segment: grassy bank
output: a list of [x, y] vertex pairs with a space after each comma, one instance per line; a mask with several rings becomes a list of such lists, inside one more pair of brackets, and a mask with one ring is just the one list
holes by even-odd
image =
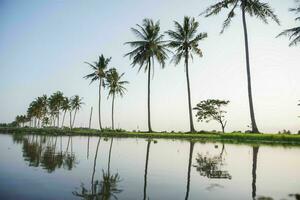
[[158, 138], [175, 139], [180, 139], [200, 141], [212, 141], [230, 143], [264, 144], [283, 145], [295, 145], [300, 146], [300, 135], [280, 134], [257, 134], [235, 133], [227, 133], [223, 134], [217, 133], [150, 133], [136, 132], [116, 131], [106, 130], [102, 132], [98, 130], [90, 129], [73, 129], [71, 132], [69, 129], [65, 129], [45, 128], [41, 129], [35, 128], [11, 128], [8, 127], [4, 128], [0, 128], [0, 133], [23, 134], [28, 134], [51, 135], [62, 135], [85, 136], [94, 136], [115, 137], [147, 138], [158, 139]]

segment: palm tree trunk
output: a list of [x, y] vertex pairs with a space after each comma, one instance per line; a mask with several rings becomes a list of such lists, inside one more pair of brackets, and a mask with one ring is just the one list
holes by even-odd
[[114, 130], [114, 106], [115, 94], [113, 94], [112, 103], [112, 130]]
[[252, 96], [251, 79], [250, 67], [249, 52], [248, 40], [247, 27], [245, 12], [245, 1], [243, 1], [242, 10], [243, 25], [244, 31], [245, 45], [246, 61], [247, 75], [248, 89], [248, 93], [250, 112], [251, 122], [252, 132], [255, 133], [259, 133], [259, 131], [256, 124], [255, 116], [254, 112]]
[[190, 128], [190, 132], [195, 132], [194, 126], [193, 123], [192, 109], [191, 102], [191, 98], [190, 85], [189, 78], [188, 63], [188, 53], [186, 49], [185, 61], [186, 73], [187, 82], [188, 98], [189, 114]]
[[59, 128], [59, 111], [57, 114], [57, 128]]
[[188, 171], [187, 180], [186, 193], [185, 200], [188, 200], [190, 188], [190, 176], [191, 170], [192, 158], [193, 154], [194, 144], [193, 142], [190, 142], [190, 151], [189, 156]]
[[70, 111], [69, 115], [70, 113], [70, 128], [72, 131], [72, 112]]
[[93, 107], [91, 107], [90, 115], [89, 124], [89, 129], [91, 129], [91, 122], [93, 110]]
[[256, 195], [256, 177], [257, 161], [259, 147], [253, 147], [253, 155], [252, 170], [252, 196], [253, 200], [255, 199]]
[[67, 111], [65, 110], [63, 117], [62, 124], [61, 123], [61, 128], [63, 128], [65, 117]]
[[151, 121], [150, 106], [150, 89], [151, 73], [151, 60], [149, 57], [148, 64], [148, 132], [153, 132], [152, 129], [151, 125]]
[[72, 129], [74, 126], [75, 121], [77, 110], [78, 109], [75, 109], [75, 111], [72, 124]]
[[99, 111], [98, 116], [99, 114], [99, 124], [100, 130], [102, 130], [101, 117], [101, 90], [102, 84], [102, 80], [100, 77], [99, 90], [99, 103], [98, 107]]

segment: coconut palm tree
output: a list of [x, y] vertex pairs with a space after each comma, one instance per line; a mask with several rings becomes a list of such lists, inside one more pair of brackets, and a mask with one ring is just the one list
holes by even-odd
[[82, 98], [81, 98], [77, 95], [76, 95], [72, 98], [71, 103], [72, 110], [76, 111], [74, 113], [73, 120], [71, 128], [75, 127], [74, 126], [76, 115], [77, 111], [79, 111], [81, 107], [84, 103], [82, 100], [84, 99]]
[[127, 81], [123, 81], [122, 78], [124, 75], [124, 73], [123, 72], [120, 76], [119, 74], [115, 68], [111, 68], [107, 73], [106, 78], [106, 85], [107, 85], [109, 90], [108, 95], [108, 97], [112, 96], [112, 129], [114, 129], [114, 106], [115, 96], [118, 95], [121, 97], [123, 97], [124, 93], [125, 93], [126, 89], [124, 85], [130, 83]]
[[70, 99], [68, 97], [64, 97], [64, 99], [62, 103], [61, 108], [63, 111], [64, 112], [62, 121], [61, 128], [63, 128], [65, 118], [66, 112], [71, 110], [71, 106]]
[[86, 79], [90, 79], [91, 80], [90, 84], [94, 82], [95, 81], [99, 81], [99, 122], [100, 130], [102, 130], [101, 117], [101, 88], [105, 86], [104, 82], [106, 71], [106, 70], [111, 59], [111, 57], [109, 58], [105, 58], [102, 53], [99, 57], [98, 61], [93, 64], [86, 62], [85, 63], [89, 65], [92, 68], [93, 72], [83, 77]]
[[139, 66], [138, 72], [144, 67], [144, 71], [148, 73], [148, 132], [152, 132], [151, 122], [150, 105], [150, 90], [151, 70], [154, 75], [154, 59], [164, 68], [165, 64], [165, 60], [167, 59], [167, 47], [165, 41], [163, 41], [163, 36], [160, 32], [160, 26], [159, 22], [154, 23], [152, 19], [144, 19], [142, 25], [136, 24], [137, 28], [131, 28], [132, 31], [138, 39], [138, 40], [124, 43], [131, 46], [134, 50], [124, 55], [129, 57], [132, 61], [132, 66]]
[[199, 24], [195, 19], [185, 16], [182, 25], [176, 21], [174, 22], [175, 26], [175, 31], [171, 30], [167, 31], [167, 33], [171, 39], [167, 46], [175, 49], [175, 54], [172, 60], [177, 66], [183, 58], [184, 59], [186, 76], [187, 81], [188, 101], [189, 116], [190, 126], [190, 132], [196, 132], [193, 123], [193, 119], [191, 101], [190, 83], [189, 78], [189, 67], [188, 69], [189, 62], [189, 58], [193, 58], [192, 53], [202, 57], [202, 52], [198, 45], [199, 42], [207, 37], [207, 33], [197, 33]]
[[[277, 37], [282, 36], [288, 36], [291, 41], [289, 45], [289, 46], [293, 46], [298, 44], [300, 41], [300, 26], [298, 26], [293, 28], [284, 30], [284, 31], [277, 36]], [[296, 14], [300, 14], [300, 2], [299, 0], [295, 0], [298, 4], [296, 8], [291, 8], [290, 10], [291, 12], [295, 12]], [[295, 18], [295, 21], [300, 21], [300, 16]]]
[[249, 14], [251, 17], [254, 16], [262, 20], [263, 22], [268, 23], [269, 18], [279, 24], [279, 20], [271, 8], [268, 3], [263, 3], [259, 0], [223, 0], [206, 9], [203, 13], [206, 17], [219, 14], [222, 9], [230, 9], [226, 19], [223, 24], [223, 27], [221, 33], [223, 33], [225, 29], [229, 26], [233, 17], [235, 17], [237, 8], [240, 8], [242, 13], [242, 18], [244, 34], [245, 43], [246, 65], [247, 75], [248, 93], [250, 112], [252, 131], [254, 133], [259, 133], [256, 122], [254, 112], [252, 94], [251, 81], [250, 64], [249, 55], [248, 36], [246, 18], [246, 14]]

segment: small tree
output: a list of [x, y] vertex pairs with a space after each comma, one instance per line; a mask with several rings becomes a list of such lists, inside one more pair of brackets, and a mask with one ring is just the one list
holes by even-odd
[[198, 121], [204, 121], [208, 122], [212, 120], [214, 120], [220, 123], [222, 128], [222, 132], [224, 133], [225, 128], [227, 124], [227, 122], [224, 118], [224, 114], [227, 113], [226, 111], [222, 110], [221, 109], [222, 106], [225, 106], [229, 104], [229, 101], [214, 99], [207, 99], [209, 100], [204, 100], [197, 104], [195, 108], [193, 109], [197, 111], [196, 116], [198, 119]]

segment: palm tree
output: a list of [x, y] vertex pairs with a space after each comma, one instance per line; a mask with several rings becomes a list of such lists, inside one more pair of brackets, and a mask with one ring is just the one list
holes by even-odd
[[175, 31], [169, 30], [167, 33], [171, 39], [168, 46], [175, 49], [175, 54], [172, 60], [177, 65], [179, 64], [182, 58], [184, 58], [186, 75], [187, 82], [188, 100], [189, 117], [190, 125], [190, 132], [196, 132], [193, 124], [193, 120], [191, 102], [191, 96], [190, 87], [188, 61], [189, 63], [189, 58], [193, 58], [192, 53], [202, 57], [202, 50], [198, 47], [198, 43], [202, 40], [207, 37], [207, 33], [196, 33], [200, 23], [194, 20], [196, 19], [185, 16], [182, 25], [176, 21], [174, 21], [175, 27]]
[[71, 103], [72, 110], [75, 110], [74, 117], [73, 115], [73, 120], [71, 128], [75, 127], [74, 126], [76, 115], [77, 111], [80, 109], [83, 104], [84, 104], [82, 100], [84, 98], [81, 98], [77, 95], [76, 95], [72, 98]]
[[223, 24], [223, 27], [221, 33], [223, 33], [225, 29], [230, 25], [232, 19], [235, 15], [235, 9], [240, 8], [242, 12], [242, 18], [244, 34], [245, 42], [246, 65], [247, 73], [248, 94], [249, 102], [252, 130], [253, 133], [259, 133], [256, 122], [255, 117], [253, 105], [252, 94], [251, 81], [250, 64], [249, 55], [248, 38], [246, 18], [246, 13], [251, 16], [255, 16], [263, 21], [263, 22], [268, 23], [268, 17], [274, 21], [279, 25], [279, 20], [271, 8], [268, 3], [263, 3], [258, 0], [223, 0], [206, 9], [202, 14], [205, 14], [206, 17], [219, 14], [222, 9], [230, 9], [227, 17]]
[[100, 130], [102, 130], [101, 117], [101, 88], [105, 86], [104, 83], [105, 76], [107, 67], [111, 59], [111, 57], [109, 58], [105, 58], [102, 53], [99, 57], [98, 61], [93, 64], [86, 62], [85, 63], [89, 65], [92, 69], [93, 71], [92, 73], [85, 76], [83, 77], [86, 79], [91, 79], [91, 80], [90, 84], [94, 82], [99, 80], [99, 122]]
[[60, 112], [62, 105], [64, 101], [64, 97], [62, 92], [58, 91], [57, 91], [50, 96], [48, 102], [49, 100], [49, 105], [50, 113], [52, 117], [53, 122], [55, 127], [55, 122], [57, 119], [57, 126], [59, 129], [59, 120]]
[[71, 107], [70, 101], [68, 97], [64, 97], [64, 99], [62, 103], [61, 108], [63, 111], [64, 112], [62, 121], [61, 128], [63, 128], [65, 117], [67, 111], [70, 111]]
[[123, 72], [120, 76], [119, 74], [115, 68], [111, 68], [107, 73], [106, 78], [107, 85], [109, 90], [108, 95], [109, 96], [107, 97], [112, 96], [112, 129], [114, 129], [114, 104], [115, 96], [118, 95], [121, 97], [123, 97], [124, 93], [125, 93], [126, 89], [124, 85], [130, 83], [127, 81], [123, 81], [122, 78], [124, 75], [124, 73]]
[[165, 64], [165, 60], [167, 59], [167, 51], [166, 45], [164, 40], [163, 42], [163, 36], [160, 32], [160, 26], [159, 22], [154, 23], [152, 19], [144, 19], [142, 25], [136, 24], [137, 28], [131, 28], [132, 32], [135, 34], [138, 39], [137, 41], [133, 41], [125, 43], [130, 45], [134, 50], [124, 55], [129, 57], [132, 61], [132, 66], [140, 65], [139, 66], [138, 72], [144, 67], [145, 72], [149, 71], [148, 72], [148, 131], [153, 133], [151, 124], [150, 105], [150, 84], [151, 70], [154, 74], [154, 59], [164, 68]]
[[[298, 44], [300, 41], [300, 26], [297, 27], [296, 27], [289, 29], [285, 30], [277, 36], [277, 37], [285, 35], [283, 36], [289, 36], [289, 40], [291, 40], [290, 44], [289, 45], [289, 46], [293, 46]], [[292, 12], [296, 12], [294, 13], [298, 14], [300, 13], [300, 1], [298, 0], [294, 0], [298, 3], [299, 3], [296, 8], [291, 8], [290, 11]], [[295, 20], [295, 21], [299, 20], [300, 22], [300, 17], [296, 17]]]

